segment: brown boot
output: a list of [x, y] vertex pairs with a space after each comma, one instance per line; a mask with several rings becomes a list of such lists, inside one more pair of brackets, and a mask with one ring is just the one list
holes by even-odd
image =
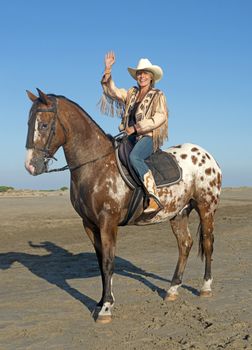
[[145, 208], [144, 213], [152, 213], [157, 212], [163, 208], [163, 207], [160, 202], [158, 195], [154, 178], [151, 171], [149, 170], [144, 176], [144, 185], [150, 195], [149, 202], [149, 204], [147, 208]]
[[149, 199], [149, 203], [148, 207], [144, 209], [144, 213], [151, 213], [158, 212], [160, 209], [159, 205], [157, 203], [153, 197], [150, 197]]

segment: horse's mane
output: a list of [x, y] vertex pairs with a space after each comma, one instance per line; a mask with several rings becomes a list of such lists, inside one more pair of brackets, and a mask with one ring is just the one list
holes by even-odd
[[50, 94], [52, 93], [48, 94], [47, 95], [47, 96], [55, 98], [63, 99], [73, 104], [77, 107], [92, 121], [105, 136], [111, 141], [112, 141], [113, 137], [110, 135], [105, 133], [104, 131], [94, 120], [80, 105], [66, 97], [62, 95]]

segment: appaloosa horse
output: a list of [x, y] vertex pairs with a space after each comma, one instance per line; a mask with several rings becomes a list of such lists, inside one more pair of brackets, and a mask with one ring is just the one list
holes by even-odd
[[[111, 311], [115, 300], [112, 291], [112, 278], [118, 226], [125, 218], [133, 190], [125, 183], [119, 172], [111, 139], [104, 132], [80, 106], [64, 97], [44, 93], [38, 89], [39, 97], [27, 91], [29, 97], [33, 103], [29, 117], [27, 141], [26, 145], [27, 151], [25, 167], [33, 175], [38, 175], [47, 171], [48, 163], [59, 147], [63, 147], [68, 166], [71, 174], [71, 201], [74, 208], [82, 219], [85, 230], [94, 246], [100, 268], [103, 287], [101, 299], [97, 306], [98, 312], [97, 321], [103, 323], [111, 322]], [[145, 224], [157, 223], [169, 219], [178, 244], [179, 254], [178, 261], [170, 287], [167, 292], [165, 300], [175, 300], [178, 295], [177, 290], [181, 283], [188, 256], [193, 243], [188, 226], [188, 218], [192, 208], [197, 211], [200, 219], [199, 230], [199, 250], [201, 257], [205, 256], [205, 267], [204, 282], [200, 294], [204, 296], [211, 296], [211, 260], [214, 239], [213, 230], [214, 214], [218, 206], [221, 188], [221, 170], [212, 156], [199, 146], [187, 143], [166, 150], [175, 156], [182, 170], [182, 178], [179, 183], [158, 189], [159, 196], [164, 207], [156, 216], [151, 217], [143, 213], [143, 204], [139, 205], [130, 223]]]

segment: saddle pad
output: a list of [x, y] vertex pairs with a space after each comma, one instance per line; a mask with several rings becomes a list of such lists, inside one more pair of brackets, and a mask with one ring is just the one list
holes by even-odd
[[161, 187], [170, 185], [176, 183], [180, 181], [182, 177], [182, 170], [178, 164], [177, 161], [173, 155], [162, 150], [158, 150], [147, 159], [145, 161], [148, 166], [152, 172], [156, 183], [157, 187]]
[[[182, 170], [179, 166], [176, 159], [172, 154], [166, 152], [159, 149], [153, 154], [148, 158], [145, 161], [148, 167], [149, 167], [153, 174], [157, 187], [169, 186], [180, 181], [182, 177]], [[120, 172], [125, 181], [134, 188], [138, 186], [143, 187], [142, 181], [138, 177], [131, 165], [129, 159], [129, 154], [131, 151], [133, 146], [127, 139], [123, 139], [118, 143], [119, 147], [116, 147], [116, 157]]]

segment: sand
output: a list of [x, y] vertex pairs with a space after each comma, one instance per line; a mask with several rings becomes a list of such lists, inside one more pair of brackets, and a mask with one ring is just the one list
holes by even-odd
[[219, 209], [216, 215], [215, 240], [213, 259], [213, 297], [209, 299], [199, 298], [199, 290], [202, 284], [204, 266], [197, 254], [197, 240], [196, 235], [198, 220], [196, 213], [192, 213], [190, 227], [194, 242], [180, 291], [180, 298], [174, 302], [164, 302], [163, 298], [174, 271], [178, 253], [175, 238], [172, 233], [169, 222], [161, 224], [142, 227], [125, 227], [119, 229], [114, 283], [115, 304], [112, 323], [105, 325], [94, 323], [91, 313], [101, 295], [101, 282], [95, 255], [92, 246], [83, 230], [81, 220], [71, 207], [68, 191], [41, 192], [35, 191], [12, 191], [0, 194], [1, 243], [0, 248], [0, 350], [74, 349], [147, 350], [158, 349], [171, 350], [196, 349], [200, 350], [209, 349], [252, 349], [252, 274], [251, 270], [252, 252], [252, 188], [228, 188], [223, 190]]

